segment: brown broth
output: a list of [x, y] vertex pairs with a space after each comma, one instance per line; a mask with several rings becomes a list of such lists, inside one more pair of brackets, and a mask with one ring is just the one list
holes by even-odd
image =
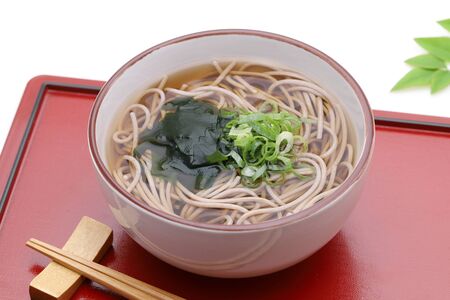
[[[195, 82], [209, 77], [213, 80], [217, 77], [218, 73], [215, 67], [211, 64], [202, 64], [200, 65], [183, 69], [170, 74], [168, 74], [168, 78], [164, 88], [171, 88], [180, 89], [184, 83], [190, 85]], [[112, 141], [107, 148], [107, 161], [110, 170], [114, 169], [115, 162], [119, 156], [115, 150]], [[349, 131], [349, 141], [356, 148], [356, 135], [353, 124], [349, 118], [347, 113], [343, 107]], [[241, 75], [254, 86], [267, 86], [268, 80], [257, 76]], [[245, 68], [245, 71], [257, 72], [263, 72], [275, 69], [267, 66], [256, 65], [252, 65]], [[124, 108], [133, 103], [145, 104], [146, 97], [139, 99], [132, 99], [126, 103], [124, 103]], [[245, 65], [252, 64], [248, 62], [237, 62], [233, 69], [234, 70], [238, 70]], [[120, 116], [118, 116], [114, 125], [111, 129], [109, 136], [112, 136], [113, 132], [117, 129], [120, 118]], [[227, 61], [223, 61], [219, 63], [219, 64], [223, 70], [231, 62]], [[148, 88], [157, 87], [161, 81], [159, 79], [158, 81], [148, 86]], [[353, 165], [355, 162], [360, 149], [354, 149], [355, 151], [353, 161]], [[284, 76], [272, 76], [278, 79], [284, 78]], [[250, 101], [254, 104], [256, 102]]]
[[[188, 84], [195, 81], [203, 79], [210, 76], [217, 76], [217, 69], [210, 63], [208, 64], [201, 64], [196, 66], [183, 69], [167, 75], [168, 78], [164, 88], [172, 88], [179, 89], [184, 84]], [[111, 142], [107, 148], [107, 164], [110, 170], [114, 169], [115, 162], [119, 156], [116, 152]], [[246, 71], [251, 70], [249, 71], [259, 72], [271, 70], [271, 67], [263, 67], [259, 65], [253, 66], [246, 69]], [[118, 127], [119, 121], [122, 118], [121, 113], [115, 118], [114, 126], [111, 127], [108, 136], [111, 137]], [[123, 104], [123, 109], [135, 102], [136, 103], [145, 104], [145, 98], [140, 99], [130, 99]], [[234, 69], [239, 69], [250, 62], [236, 62]], [[223, 69], [231, 62], [222, 60], [219, 64]], [[159, 84], [163, 76], [161, 76], [161, 79], [154, 83], [149, 85], [147, 88], [157, 87]]]

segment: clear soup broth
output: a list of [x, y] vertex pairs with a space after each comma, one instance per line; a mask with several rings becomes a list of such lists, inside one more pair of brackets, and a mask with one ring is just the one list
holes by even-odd
[[147, 89], [121, 112], [111, 137], [109, 167], [116, 181], [126, 190], [146, 205], [189, 220], [218, 224], [254, 224], [293, 214], [310, 207], [332, 193], [354, 170], [356, 145], [353, 127], [338, 99], [302, 74], [273, 66], [242, 62], [226, 61], [202, 65], [165, 76]]

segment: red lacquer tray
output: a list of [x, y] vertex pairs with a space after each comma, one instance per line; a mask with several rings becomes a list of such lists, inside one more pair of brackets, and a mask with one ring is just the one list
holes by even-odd
[[[229, 280], [208, 278], [181, 271], [158, 260], [130, 239], [113, 219], [100, 190], [88, 152], [86, 135], [88, 114], [102, 82], [46, 76], [31, 79], [26, 89], [0, 159], [0, 191], [4, 191], [0, 203], [0, 299], [28, 299], [28, 283], [48, 264], [48, 259], [24, 246], [25, 241], [32, 236], [61, 247], [82, 216], [87, 215], [108, 224], [114, 231], [113, 249], [108, 253], [101, 263], [154, 285], [190, 299], [446, 299], [450, 297], [450, 119], [382, 112], [377, 112], [377, 130], [376, 145], [370, 173], [360, 202], [340, 233], [330, 242], [310, 258], [288, 269], [271, 275], [250, 279]], [[76, 293], [75, 299], [112, 299], [118, 296], [87, 280]]]

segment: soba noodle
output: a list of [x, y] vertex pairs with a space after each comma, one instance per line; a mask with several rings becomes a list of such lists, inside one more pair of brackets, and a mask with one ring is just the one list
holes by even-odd
[[[295, 72], [256, 64], [238, 64], [234, 62], [224, 65], [213, 61], [214, 72], [184, 83], [178, 88], [166, 85], [169, 77], [164, 77], [156, 86], [143, 91], [137, 103], [129, 105], [124, 112], [112, 137], [116, 159], [111, 171], [116, 181], [133, 196], [149, 206], [188, 220], [217, 224], [253, 224], [284, 217], [308, 208], [329, 195], [352, 173], [354, 165], [354, 149], [350, 139], [352, 129], [340, 104], [332, 95], [304, 76]], [[294, 142], [295, 170], [301, 177], [287, 174], [282, 184], [277, 186], [268, 183], [277, 181], [281, 175], [273, 174], [269, 180], [255, 187], [248, 187], [241, 182], [241, 177], [236, 171], [220, 173], [212, 186], [203, 190], [190, 190], [179, 181], [170, 181], [152, 174], [152, 152], [148, 150], [138, 159], [132, 154], [138, 143], [139, 136], [145, 129], [153, 127], [156, 122], [164, 117], [163, 105], [181, 96], [190, 96], [197, 100], [212, 103], [219, 108], [241, 108], [251, 112], [257, 111], [259, 103], [267, 100], [274, 101], [278, 104], [280, 111], [286, 111], [304, 120], [301, 129], [301, 141]]]

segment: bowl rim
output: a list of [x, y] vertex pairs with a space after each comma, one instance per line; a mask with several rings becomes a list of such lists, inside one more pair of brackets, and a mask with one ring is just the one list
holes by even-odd
[[[372, 153], [375, 136], [375, 127], [373, 114], [367, 99], [358, 83], [344, 68], [329, 56], [317, 49], [303, 42], [278, 34], [263, 31], [244, 29], [220, 29], [199, 32], [181, 36], [164, 42], [147, 49], [130, 60], [117, 71], [112, 76], [103, 86], [96, 98], [89, 117], [88, 126], [88, 145], [91, 157], [98, 172], [104, 181], [115, 191], [147, 214], [153, 214], [168, 221], [200, 230], [227, 231], [256, 231], [276, 228], [308, 218], [326, 206], [332, 203], [360, 180], [369, 164]], [[219, 35], [238, 35], [255, 36], [282, 42], [298, 47], [318, 57], [338, 72], [341, 77], [348, 83], [357, 97], [363, 110], [366, 137], [363, 147], [363, 153], [352, 174], [331, 194], [309, 208], [285, 217], [256, 224], [236, 225], [209, 224], [187, 220], [169, 214], [163, 211], [142, 204], [116, 182], [101, 159], [96, 142], [96, 122], [99, 110], [106, 95], [113, 84], [128, 68], [156, 50], [178, 43], [198, 38]]]

